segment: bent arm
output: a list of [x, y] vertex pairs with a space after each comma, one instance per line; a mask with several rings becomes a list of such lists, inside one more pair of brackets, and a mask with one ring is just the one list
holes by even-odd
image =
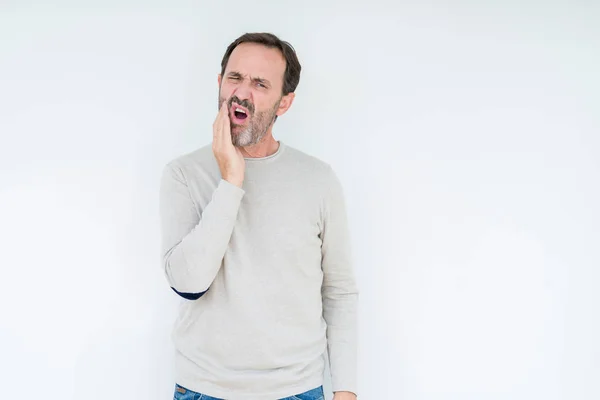
[[161, 228], [161, 245], [162, 265], [169, 285], [181, 296], [188, 299], [197, 299], [209, 289], [221, 265], [233, 231], [244, 190], [222, 179], [213, 193], [211, 200], [199, 214], [193, 202], [185, 179], [180, 169], [170, 163], [163, 170], [160, 184], [159, 209]]

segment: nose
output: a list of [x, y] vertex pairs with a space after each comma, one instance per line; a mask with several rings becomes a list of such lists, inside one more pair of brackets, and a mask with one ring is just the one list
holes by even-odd
[[245, 82], [243, 83], [238, 85], [232, 94], [233, 95], [237, 96], [241, 101], [247, 100], [252, 101], [252, 93], [251, 86]]

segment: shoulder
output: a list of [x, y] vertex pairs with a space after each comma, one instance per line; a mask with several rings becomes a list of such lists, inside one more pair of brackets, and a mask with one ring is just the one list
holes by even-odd
[[293, 171], [289, 172], [294, 182], [299, 183], [306, 195], [314, 195], [325, 208], [339, 206], [344, 199], [344, 190], [340, 179], [334, 167], [328, 162], [315, 156], [306, 153], [297, 149], [288, 147], [286, 153], [288, 165], [293, 166]]
[[315, 156], [300, 150], [293, 147], [287, 146], [286, 149], [286, 153], [287, 161], [293, 165], [294, 165], [295, 169], [303, 174], [312, 181], [316, 183], [320, 182], [326, 185], [331, 183], [337, 180], [337, 176], [331, 164]]
[[214, 156], [212, 150], [212, 144], [208, 144], [189, 152], [183, 154], [169, 160], [166, 165], [171, 167], [182, 168], [180, 169], [194, 168], [206, 164], [210, 164], [214, 162]]
[[182, 154], [167, 161], [163, 168], [165, 172], [173, 173], [182, 177], [190, 176], [189, 177], [206, 174], [211, 175], [215, 172], [218, 172], [218, 166], [212, 150], [212, 142], [211, 144], [205, 145], [192, 151]]

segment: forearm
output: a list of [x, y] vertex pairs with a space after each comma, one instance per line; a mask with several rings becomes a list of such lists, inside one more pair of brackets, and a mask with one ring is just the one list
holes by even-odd
[[324, 287], [323, 300], [324, 318], [327, 324], [327, 339], [332, 385], [333, 392], [348, 392], [357, 393], [357, 314], [358, 292], [351, 276], [338, 286], [332, 287]]

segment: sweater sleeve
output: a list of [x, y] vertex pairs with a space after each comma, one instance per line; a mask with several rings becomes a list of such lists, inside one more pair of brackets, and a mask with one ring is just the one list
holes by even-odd
[[322, 268], [324, 275], [322, 288], [323, 308], [323, 313], [327, 326], [327, 343], [333, 391], [349, 391], [357, 394], [357, 313], [358, 291], [353, 271], [350, 246], [350, 238], [343, 189], [339, 180], [330, 167], [330, 175], [329, 184], [324, 197], [323, 213], [323, 224], [321, 233], [322, 245]]
[[185, 298], [196, 299], [209, 288], [220, 268], [234, 228], [241, 201], [245, 191], [222, 178], [213, 193], [211, 200], [203, 210], [198, 210], [191, 198], [189, 190], [181, 169], [171, 163], [164, 167], [160, 182], [159, 209], [161, 229], [161, 246], [162, 266], [168, 282], [173, 289]]

